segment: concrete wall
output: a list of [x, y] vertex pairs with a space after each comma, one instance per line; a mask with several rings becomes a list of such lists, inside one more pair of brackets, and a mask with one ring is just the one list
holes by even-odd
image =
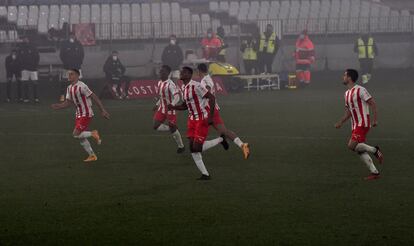
[[[153, 72], [154, 62], [160, 61], [161, 54], [167, 42], [157, 42], [154, 47], [151, 43], [123, 44], [106, 44], [98, 46], [85, 48], [85, 59], [83, 67], [84, 76], [88, 78], [101, 78], [104, 76], [102, 70], [103, 65], [110, 52], [115, 49], [119, 51], [122, 62], [127, 66], [127, 75], [134, 77], [146, 77], [151, 76]], [[348, 67], [359, 67], [357, 56], [353, 51], [353, 43], [356, 37], [348, 37], [314, 37], [313, 40], [315, 44], [317, 60], [313, 68], [315, 70], [322, 70], [326, 69], [326, 62], [329, 70], [341, 70]], [[413, 66], [414, 54], [414, 43], [411, 36], [394, 37], [385, 36], [376, 38], [380, 53], [375, 62], [375, 68], [407, 68]], [[275, 60], [274, 67], [275, 71], [294, 71], [294, 61], [292, 56], [295, 40], [292, 38], [285, 38], [282, 47]], [[238, 39], [228, 41], [230, 47], [228, 50], [227, 61], [243, 69], [238, 46]], [[41, 64], [60, 63], [58, 52], [54, 53], [41, 54]], [[4, 59], [7, 54], [8, 48], [3, 46], [0, 56], [0, 66], [1, 76], [0, 81], [5, 81]], [[182, 50], [191, 49], [198, 49], [198, 42], [194, 41], [181, 41]]]

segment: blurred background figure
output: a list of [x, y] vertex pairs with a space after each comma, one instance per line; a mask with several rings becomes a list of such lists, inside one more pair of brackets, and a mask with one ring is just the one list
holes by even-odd
[[219, 49], [217, 57], [217, 61], [222, 62], [226, 62], [226, 49], [228, 46], [225, 42], [225, 31], [223, 27], [221, 26], [217, 28], [217, 38], [220, 40], [221, 44], [220, 48]]
[[162, 65], [166, 65], [171, 68], [171, 76], [172, 80], [177, 81], [180, 77], [180, 67], [182, 64], [184, 59], [184, 55], [182, 50], [178, 43], [177, 44], [177, 39], [175, 35], [171, 35], [170, 37], [170, 41], [169, 45], [165, 47], [163, 51], [161, 61], [162, 59]]
[[257, 74], [259, 69], [258, 68], [258, 56], [257, 51], [258, 53], [259, 45], [257, 32], [251, 31], [250, 32], [247, 36], [242, 39], [241, 43], [240, 50], [242, 53], [243, 62], [245, 70], [245, 73], [249, 75]]
[[211, 28], [210, 27], [207, 31], [206, 36], [202, 39], [201, 43], [203, 52], [203, 58], [207, 59], [208, 60], [213, 60], [217, 59], [218, 54], [222, 44], [219, 38], [216, 36]]
[[106, 76], [107, 82], [115, 95], [118, 99], [120, 99], [127, 98], [128, 82], [124, 89], [122, 86], [123, 81], [124, 83], [124, 75], [126, 71], [125, 67], [123, 65], [120, 60], [118, 55], [119, 55], [117, 51], [112, 51], [112, 53], [107, 59], [104, 65], [103, 70], [104, 71]]
[[296, 62], [296, 75], [297, 81], [299, 81], [301, 85], [309, 85], [311, 80], [311, 74], [310, 67], [311, 69], [311, 64], [315, 62], [315, 56], [314, 45], [307, 34], [305, 29], [299, 36], [296, 42], [296, 50], [294, 54]]
[[60, 89], [60, 100], [62, 103], [65, 99], [65, 94], [66, 88], [69, 84], [67, 74], [67, 70], [71, 69], [75, 69], [79, 70], [80, 74], [79, 78], [82, 79], [82, 74], [81, 67], [83, 63], [84, 57], [84, 49], [82, 45], [76, 38], [75, 34], [71, 33], [68, 39], [63, 42], [60, 51], [60, 58], [63, 64], [64, 71], [63, 74]]
[[378, 55], [378, 49], [375, 41], [373, 37], [369, 34], [362, 34], [357, 40], [354, 47], [354, 52], [358, 54], [358, 57], [360, 65], [360, 71], [362, 76], [362, 80], [364, 84], [368, 82], [371, 78], [375, 56]]
[[23, 102], [27, 103], [30, 102], [29, 97], [29, 90], [30, 84], [32, 88], [34, 101], [37, 103], [40, 102], [38, 96], [38, 69], [40, 58], [40, 56], [37, 48], [30, 39], [26, 36], [27, 37], [23, 37], [23, 41], [19, 48], [18, 58], [19, 57], [22, 70], [21, 75], [21, 80], [23, 84], [23, 89], [24, 95]]
[[271, 74], [272, 72], [272, 67], [274, 59], [278, 51], [280, 43], [279, 39], [273, 29], [273, 27], [270, 23], [266, 27], [266, 31], [260, 35], [259, 50], [258, 57], [260, 69], [261, 74], [262, 73], [267, 73]]
[[21, 95], [21, 65], [20, 60], [18, 56], [17, 50], [12, 50], [12, 52], [6, 57], [5, 61], [6, 75], [7, 79], [6, 98], [6, 102], [11, 102], [12, 98], [12, 92], [11, 94], [12, 87], [12, 83], [14, 77], [17, 83], [17, 90], [16, 99], [20, 101], [24, 101]]

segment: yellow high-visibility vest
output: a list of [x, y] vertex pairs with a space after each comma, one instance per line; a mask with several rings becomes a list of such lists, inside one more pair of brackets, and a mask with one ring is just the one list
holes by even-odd
[[274, 52], [276, 48], [276, 34], [277, 33], [273, 32], [268, 41], [267, 42], [265, 36], [262, 32], [259, 46], [259, 50], [260, 52], [264, 52], [265, 48], [266, 44], [266, 41], [267, 43], [266, 51], [265, 52], [270, 53], [274, 53]]
[[243, 60], [257, 60], [257, 53], [252, 47], [248, 47], [244, 50], [243, 55]]
[[358, 55], [359, 59], [362, 59], [367, 58], [372, 59], [375, 57], [374, 50], [374, 40], [371, 36], [368, 40], [367, 44], [365, 44], [364, 40], [361, 38], [358, 39]]
[[[226, 49], [224, 48], [219, 51], [219, 55], [221, 55], [225, 56], [226, 54]], [[217, 38], [219, 38], [221, 42], [222, 46], [224, 46], [224, 44], [225, 46], [224, 39], [217, 35]]]

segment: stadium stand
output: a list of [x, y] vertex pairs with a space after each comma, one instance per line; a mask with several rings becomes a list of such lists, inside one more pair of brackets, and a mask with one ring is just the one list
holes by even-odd
[[[258, 23], [261, 28], [264, 23], [271, 23], [276, 20], [281, 20], [284, 35], [295, 35], [305, 29], [314, 34], [326, 34], [372, 32], [413, 32], [413, 15], [407, 10], [392, 9], [388, 6], [375, 1], [363, 0], [284, 0], [262, 1], [198, 1], [179, 1], [175, 2], [151, 1], [120, 1], [115, 3], [105, 0], [76, 1], [56, 0], [13, 0], [8, 2], [7, 6], [0, 6], [0, 38], [1, 42], [8, 42], [16, 39], [16, 33], [31, 29], [41, 34], [47, 33], [50, 28], [61, 28], [64, 23], [76, 24], [81, 23], [91, 23], [95, 25], [96, 40], [166, 38], [172, 34], [183, 37], [200, 37], [208, 28], [223, 25], [228, 35], [232, 35], [234, 25], [242, 25], [246, 23]], [[193, 6], [201, 4], [206, 5], [203, 12]]]

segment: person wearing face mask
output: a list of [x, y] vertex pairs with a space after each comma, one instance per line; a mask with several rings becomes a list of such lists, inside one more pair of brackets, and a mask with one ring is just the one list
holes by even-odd
[[106, 78], [108, 82], [110, 87], [117, 98], [120, 99], [127, 98], [127, 91], [129, 87], [128, 82], [125, 86], [125, 89], [122, 88], [122, 84], [124, 77], [125, 72], [126, 70], [124, 66], [119, 59], [119, 55], [117, 51], [113, 51], [112, 53], [107, 59], [104, 65], [103, 70], [105, 72]]
[[217, 57], [221, 47], [222, 47], [222, 43], [219, 38], [215, 35], [211, 28], [209, 28], [205, 37], [203, 38], [201, 43], [203, 51], [203, 58], [210, 60], [210, 59], [215, 60]]
[[23, 101], [23, 99], [21, 95], [21, 65], [20, 61], [17, 56], [17, 50], [12, 50], [11, 54], [6, 57], [5, 62], [6, 72], [7, 82], [7, 86], [6, 91], [7, 95], [6, 102], [11, 102], [11, 90], [13, 78], [14, 77], [17, 83], [17, 100], [22, 101]]
[[60, 100], [62, 103], [65, 99], [66, 88], [68, 84], [67, 77], [67, 71], [71, 69], [76, 69], [80, 71], [80, 78], [82, 78], [82, 74], [81, 67], [83, 63], [84, 57], [84, 50], [82, 45], [76, 38], [75, 33], [70, 33], [69, 39], [63, 42], [60, 51], [60, 58], [63, 64], [64, 71], [63, 74], [63, 80], [61, 81], [60, 96]]
[[24, 103], [30, 103], [29, 96], [29, 85], [31, 85], [33, 93], [34, 101], [35, 103], [39, 103], [38, 92], [38, 69], [40, 58], [39, 52], [36, 46], [30, 41], [28, 37], [24, 37], [22, 43], [19, 48], [18, 55], [20, 62], [22, 70], [21, 79], [23, 86], [24, 97], [23, 100]]
[[183, 52], [180, 46], [178, 45], [177, 40], [175, 35], [171, 35], [170, 38], [170, 43], [164, 48], [161, 59], [163, 65], [166, 65], [171, 68], [172, 72], [171, 73], [171, 77], [174, 81], [179, 79], [180, 75], [179, 70], [184, 58]]
[[272, 64], [280, 46], [280, 42], [279, 39], [276, 34], [273, 30], [273, 26], [269, 23], [266, 28], [266, 31], [260, 35], [259, 47], [258, 58], [260, 68], [260, 72], [264, 73], [266, 72], [270, 74], [271, 72], [272, 74]]
[[294, 54], [296, 62], [296, 77], [300, 84], [301, 85], [309, 85], [311, 81], [311, 73], [310, 71], [311, 65], [315, 60], [315, 56], [314, 45], [307, 34], [305, 29], [299, 36], [296, 42], [296, 50]]

